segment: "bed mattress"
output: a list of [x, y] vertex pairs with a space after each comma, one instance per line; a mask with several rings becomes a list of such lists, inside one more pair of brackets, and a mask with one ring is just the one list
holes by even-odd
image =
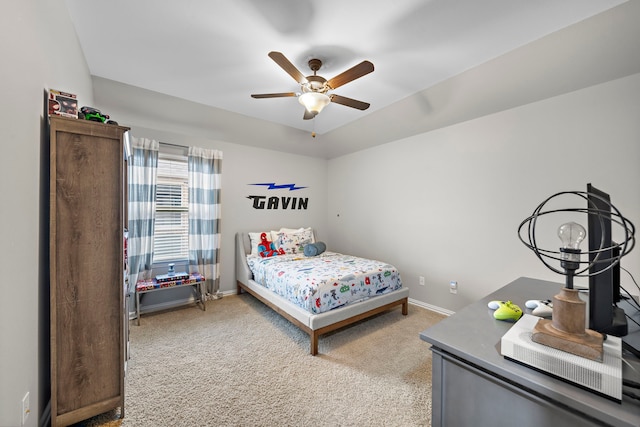
[[248, 256], [247, 261], [256, 282], [310, 313], [320, 313], [380, 295], [386, 294], [402, 288], [400, 274], [394, 266], [380, 261], [356, 257], [333, 252], [325, 252], [320, 255], [312, 257], [305, 257], [298, 254], [283, 255], [266, 258]]

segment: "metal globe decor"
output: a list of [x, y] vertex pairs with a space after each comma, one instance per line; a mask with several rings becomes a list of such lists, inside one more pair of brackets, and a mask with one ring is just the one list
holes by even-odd
[[[602, 273], [616, 266], [622, 257], [628, 254], [635, 245], [635, 227], [608, 199], [594, 193], [578, 191], [566, 191], [554, 194], [539, 204], [530, 216], [523, 220], [518, 228], [518, 235], [523, 244], [533, 251], [540, 261], [551, 270], [566, 277], [565, 286], [553, 300], [552, 320], [540, 319], [533, 331], [532, 340], [536, 342], [594, 360], [602, 361], [603, 352], [603, 335], [597, 332], [586, 328], [586, 303], [579, 298], [578, 291], [573, 288], [573, 277], [587, 277]], [[606, 221], [623, 229], [624, 239], [619, 243], [613, 243], [602, 231], [599, 247], [583, 251], [579, 247], [586, 234], [584, 227], [573, 221], [561, 224], [558, 229], [558, 235], [563, 244], [558, 250], [539, 247], [536, 232], [539, 218], [548, 215], [565, 216], [569, 213], [585, 214], [600, 221], [600, 230], [604, 230]], [[557, 199], [570, 197], [577, 198], [587, 202], [584, 207], [554, 209], [546, 207], [552, 202], [557, 203]], [[597, 264], [607, 265], [600, 269], [591, 269]], [[527, 231], [527, 238], [523, 237], [525, 227]], [[608, 209], [602, 209], [606, 205]]]

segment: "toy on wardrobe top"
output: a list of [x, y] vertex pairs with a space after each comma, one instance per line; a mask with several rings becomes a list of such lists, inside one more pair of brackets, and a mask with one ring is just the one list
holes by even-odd
[[117, 125], [118, 123], [110, 119], [110, 116], [101, 112], [101, 111], [96, 108], [91, 107], [87, 106], [83, 106], [80, 110], [79, 115], [78, 113], [79, 118], [83, 118], [86, 120], [104, 123]]

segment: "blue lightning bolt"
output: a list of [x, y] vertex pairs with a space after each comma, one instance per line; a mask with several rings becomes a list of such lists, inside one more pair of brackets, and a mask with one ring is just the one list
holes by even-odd
[[281, 189], [289, 189], [289, 191], [293, 191], [295, 190], [307, 188], [308, 187], [298, 187], [297, 188], [295, 184], [287, 184], [277, 185], [274, 183], [257, 183], [253, 184], [248, 184], [250, 185], [263, 186], [267, 186], [268, 190]]

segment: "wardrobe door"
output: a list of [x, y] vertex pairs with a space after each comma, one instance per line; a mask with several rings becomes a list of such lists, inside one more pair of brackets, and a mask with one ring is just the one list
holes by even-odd
[[74, 119], [50, 117], [50, 287], [51, 309], [51, 408], [52, 425], [68, 425], [119, 407], [123, 417], [124, 410], [125, 314], [123, 292], [123, 136], [128, 128]]

